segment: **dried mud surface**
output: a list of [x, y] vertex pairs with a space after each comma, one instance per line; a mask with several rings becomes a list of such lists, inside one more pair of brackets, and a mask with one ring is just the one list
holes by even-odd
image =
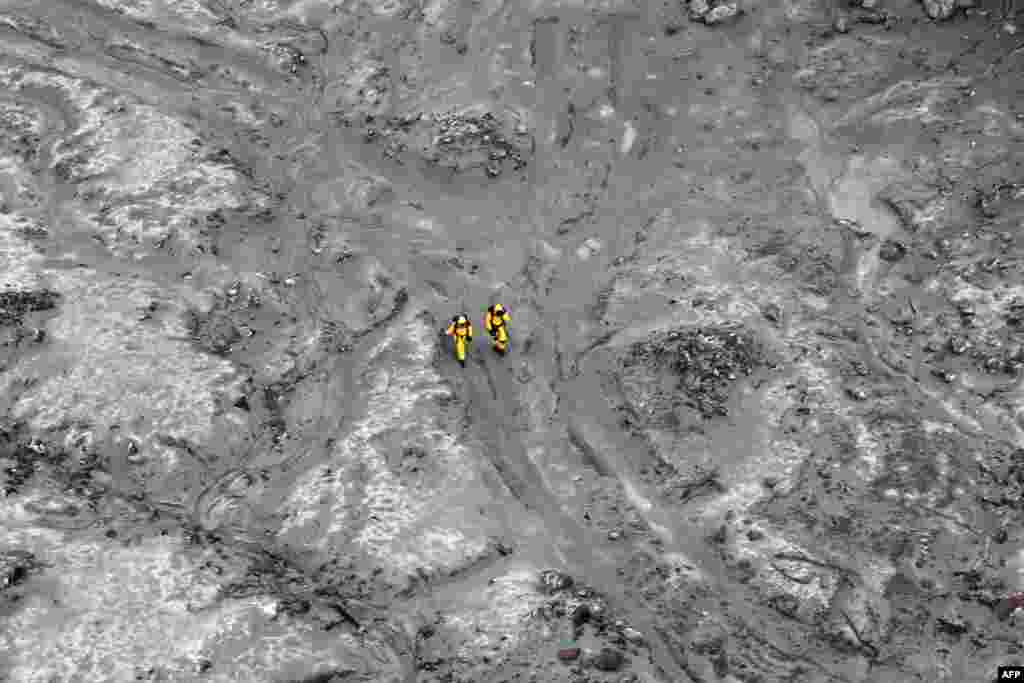
[[[939, 0], [540, 1], [176, 0], [0, 0], [0, 680], [21, 683], [66, 681], [768, 683], [988, 681], [999, 664], [1024, 664], [1024, 643], [1010, 594], [1024, 589], [1024, 18], [1018, 3]], [[459, 310], [476, 316], [500, 299], [512, 313], [511, 353], [499, 358], [479, 336], [464, 370], [455, 363], [441, 330]]]

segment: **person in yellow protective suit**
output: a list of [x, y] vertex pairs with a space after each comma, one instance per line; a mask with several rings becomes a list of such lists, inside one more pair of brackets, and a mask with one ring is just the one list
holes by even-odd
[[473, 333], [471, 324], [467, 315], [461, 313], [453, 318], [446, 331], [447, 335], [453, 337], [456, 357], [462, 367], [465, 367], [465, 363], [467, 348], [467, 344], [472, 341]]
[[509, 314], [502, 304], [496, 303], [487, 309], [484, 320], [484, 328], [492, 337], [494, 341], [493, 347], [496, 352], [503, 355], [507, 352], [509, 339], [507, 327], [511, 320]]

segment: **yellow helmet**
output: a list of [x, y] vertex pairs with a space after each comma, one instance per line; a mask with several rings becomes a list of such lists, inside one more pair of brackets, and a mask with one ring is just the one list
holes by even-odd
[[464, 315], [461, 314], [456, 317], [456, 322], [460, 324], [463, 324], [468, 322], [468, 318]]
[[497, 314], [501, 314], [504, 310], [502, 304], [498, 303], [496, 303], [493, 307], [493, 312]]

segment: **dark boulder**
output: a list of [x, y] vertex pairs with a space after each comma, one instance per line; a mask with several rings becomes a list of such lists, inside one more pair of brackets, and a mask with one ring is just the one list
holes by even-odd
[[594, 657], [593, 664], [595, 668], [601, 671], [613, 672], [621, 670], [625, 663], [625, 657], [621, 651], [610, 648], [604, 648]]

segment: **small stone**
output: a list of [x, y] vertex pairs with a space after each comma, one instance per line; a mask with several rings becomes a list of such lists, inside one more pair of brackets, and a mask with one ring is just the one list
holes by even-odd
[[970, 630], [970, 623], [959, 614], [951, 614], [948, 616], [937, 618], [936, 626], [937, 630], [950, 635], [960, 636]]
[[619, 540], [622, 536], [622, 532], [618, 530], [613, 530], [608, 533], [608, 539], [614, 541]]
[[710, 10], [710, 6], [706, 0], [690, 0], [689, 5], [689, 12], [691, 20], [700, 20], [704, 18]]
[[760, 540], [764, 537], [764, 533], [756, 529], [752, 529], [747, 532], [747, 537], [749, 541], [755, 542]]
[[1005, 22], [1002, 28], [1004, 32], [1010, 35], [1014, 35], [1019, 31], [1016, 25], [1010, 22]]
[[1004, 363], [1003, 359], [997, 356], [990, 356], [985, 360], [984, 365], [985, 368], [988, 373], [993, 374], [1001, 371], [1004, 367]]
[[956, 9], [956, 0], [921, 0], [926, 13], [932, 20], [945, 20], [950, 18], [954, 13]]
[[957, 335], [950, 338], [949, 343], [949, 347], [951, 352], [956, 355], [961, 355], [971, 348], [971, 342], [965, 337]]
[[540, 579], [541, 585], [549, 594], [571, 588], [574, 582], [572, 577], [556, 570], [545, 570], [541, 572]]
[[592, 614], [588, 605], [584, 604], [580, 604], [572, 611], [571, 619], [574, 627], [578, 628], [591, 620]]
[[704, 23], [709, 26], [716, 25], [737, 17], [741, 12], [736, 2], [726, 2], [715, 7], [704, 16]]
[[627, 627], [622, 630], [623, 637], [628, 641], [635, 644], [639, 644], [643, 643], [644, 639], [643, 635], [638, 631], [630, 627]]
[[601, 671], [619, 671], [624, 666], [625, 658], [621, 651], [610, 648], [603, 648], [595, 657], [593, 661], [594, 667]]
[[781, 309], [776, 303], [770, 303], [763, 306], [761, 310], [763, 317], [771, 322], [776, 323], [780, 321], [781, 317]]
[[724, 544], [728, 538], [728, 532], [726, 524], [722, 524], [716, 531], [706, 537], [706, 541], [711, 544], [718, 545]]
[[888, 20], [888, 16], [885, 12], [875, 11], [870, 11], [859, 14], [857, 17], [857, 22], [861, 23], [877, 25], [886, 23]]
[[879, 257], [890, 262], [897, 262], [904, 258], [907, 252], [906, 246], [900, 242], [893, 240], [887, 240], [880, 245], [879, 253]]
[[868, 398], [868, 394], [863, 388], [859, 387], [853, 387], [847, 389], [847, 395], [851, 398], [858, 401], [863, 401]]
[[34, 555], [26, 551], [0, 552], [0, 592], [24, 581], [36, 567]]
[[840, 15], [834, 21], [832, 27], [834, 31], [839, 34], [847, 34], [849, 31], [849, 19], [844, 15]]

